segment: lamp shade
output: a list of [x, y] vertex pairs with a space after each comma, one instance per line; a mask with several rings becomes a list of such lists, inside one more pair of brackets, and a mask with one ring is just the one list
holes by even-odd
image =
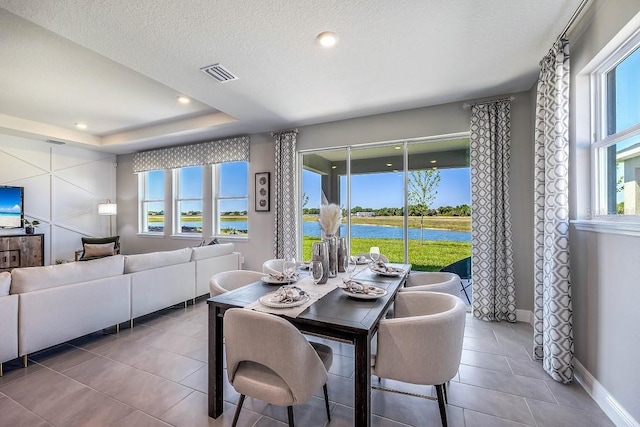
[[98, 214], [101, 215], [116, 215], [117, 213], [117, 204], [107, 201], [107, 203], [102, 203], [98, 204]]

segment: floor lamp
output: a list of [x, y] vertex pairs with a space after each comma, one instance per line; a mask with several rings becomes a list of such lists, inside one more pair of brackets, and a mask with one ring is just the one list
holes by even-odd
[[117, 204], [113, 203], [108, 199], [107, 202], [98, 204], [98, 214], [100, 215], [109, 216], [109, 233], [110, 237], [113, 236], [112, 227], [112, 219], [111, 217], [117, 214]]

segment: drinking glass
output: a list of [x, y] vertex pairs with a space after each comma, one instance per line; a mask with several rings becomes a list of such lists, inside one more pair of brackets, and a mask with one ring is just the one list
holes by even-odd
[[373, 263], [376, 263], [378, 260], [380, 256], [380, 254], [379, 247], [371, 247], [369, 253], [371, 259]]
[[352, 256], [349, 256], [345, 257], [345, 270], [348, 274], [348, 279], [351, 280], [357, 266], [357, 261], [356, 257]]
[[285, 260], [283, 263], [283, 274], [287, 279], [291, 279], [294, 277], [296, 270], [296, 263], [295, 258], [290, 259], [292, 260]]
[[311, 263], [310, 268], [311, 278], [312, 276], [313, 281], [316, 285], [322, 280], [323, 274], [323, 268], [322, 261], [317, 260], [313, 260]]

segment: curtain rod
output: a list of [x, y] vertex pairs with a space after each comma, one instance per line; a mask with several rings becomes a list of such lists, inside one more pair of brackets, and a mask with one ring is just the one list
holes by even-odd
[[569, 20], [565, 27], [556, 40], [556, 44], [561, 38], [565, 37], [567, 32], [571, 27], [580, 15], [590, 1], [591, 0], [582, 0], [580, 4]]
[[501, 101], [507, 101], [505, 100], [513, 101], [516, 99], [515, 96], [509, 96], [511, 97], [507, 97], [489, 100], [475, 103], [464, 103], [463, 106], [464, 109], [468, 109], [476, 105], [480, 105]]

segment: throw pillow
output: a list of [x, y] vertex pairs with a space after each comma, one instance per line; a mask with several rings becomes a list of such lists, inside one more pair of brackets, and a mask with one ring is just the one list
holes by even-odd
[[115, 254], [114, 243], [92, 244], [84, 243], [84, 253], [83, 257], [87, 258], [91, 257], [110, 256]]

